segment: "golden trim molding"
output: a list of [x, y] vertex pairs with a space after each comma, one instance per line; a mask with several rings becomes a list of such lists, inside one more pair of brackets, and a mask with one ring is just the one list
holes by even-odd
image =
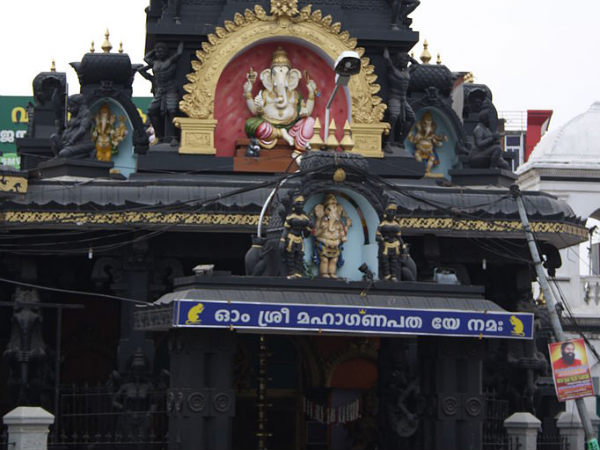
[[12, 176], [2, 175], [0, 178], [0, 192], [19, 193], [26, 193], [28, 189], [28, 179], [24, 177]]
[[[167, 213], [155, 211], [92, 212], [42, 211], [5, 211], [0, 213], [0, 224], [9, 225], [43, 225], [56, 224], [80, 226], [85, 225], [170, 225], [193, 226], [209, 226], [256, 227], [259, 221], [259, 214], [223, 213], [201, 213], [187, 212]], [[496, 220], [492, 221], [445, 218], [431, 218], [405, 217], [398, 219], [403, 231], [412, 233], [421, 231], [499, 233], [523, 233], [521, 222], [516, 220]], [[586, 227], [558, 222], [541, 222], [537, 221], [530, 223], [533, 231], [540, 234], [566, 234], [584, 239], [589, 235]], [[265, 215], [263, 225], [268, 225], [269, 217]]]
[[[80, 226], [85, 225], [160, 225], [205, 226], [215, 225], [228, 226], [240, 226], [257, 227], [259, 220], [259, 214], [196, 213], [173, 213], [151, 212], [132, 212], [128, 211], [118, 212], [57, 212], [7, 211], [0, 213], [0, 223], [9, 224], [63, 224]], [[267, 223], [268, 217], [262, 222]]]

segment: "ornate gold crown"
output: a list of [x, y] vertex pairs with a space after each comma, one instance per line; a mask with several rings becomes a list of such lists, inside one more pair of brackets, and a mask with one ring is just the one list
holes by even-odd
[[278, 47], [277, 50], [274, 51], [271, 66], [272, 69], [275, 66], [285, 66], [289, 68], [291, 68], [291, 63], [288, 57], [286, 52], [282, 47]]

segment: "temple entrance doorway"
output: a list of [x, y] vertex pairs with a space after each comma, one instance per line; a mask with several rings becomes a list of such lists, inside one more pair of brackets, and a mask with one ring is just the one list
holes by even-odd
[[233, 450], [253, 450], [257, 448], [266, 448], [273, 450], [305, 449], [312, 450], [349, 450], [374, 448], [376, 441], [376, 399], [378, 338], [322, 336], [245, 335], [239, 334], [234, 369], [235, 375], [236, 411], [233, 423]]

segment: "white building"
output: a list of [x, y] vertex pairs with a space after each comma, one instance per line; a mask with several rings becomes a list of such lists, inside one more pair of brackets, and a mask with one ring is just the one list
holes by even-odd
[[[587, 220], [588, 229], [599, 223], [600, 217], [600, 102], [596, 102], [585, 112], [575, 117], [564, 125], [546, 134], [536, 146], [527, 162], [518, 168], [518, 182], [522, 190], [536, 190], [548, 192], [566, 201], [577, 215]], [[596, 267], [595, 276], [590, 268], [591, 255], [589, 243], [573, 246], [561, 251], [562, 267], [556, 272], [556, 278], [566, 304], [576, 319], [578, 324], [600, 353], [600, 280]], [[593, 377], [600, 377], [600, 364], [589, 351]], [[596, 411], [596, 406], [592, 399], [588, 399], [589, 410]], [[572, 327], [568, 327], [570, 336], [579, 337]], [[560, 298], [558, 290], [553, 286], [558, 302]]]

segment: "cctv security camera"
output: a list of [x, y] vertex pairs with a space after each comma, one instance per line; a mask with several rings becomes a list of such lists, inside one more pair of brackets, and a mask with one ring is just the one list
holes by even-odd
[[353, 51], [343, 51], [337, 59], [335, 63], [334, 68], [335, 72], [341, 77], [349, 77], [358, 74], [360, 71], [361, 63], [360, 58], [357, 52]]

